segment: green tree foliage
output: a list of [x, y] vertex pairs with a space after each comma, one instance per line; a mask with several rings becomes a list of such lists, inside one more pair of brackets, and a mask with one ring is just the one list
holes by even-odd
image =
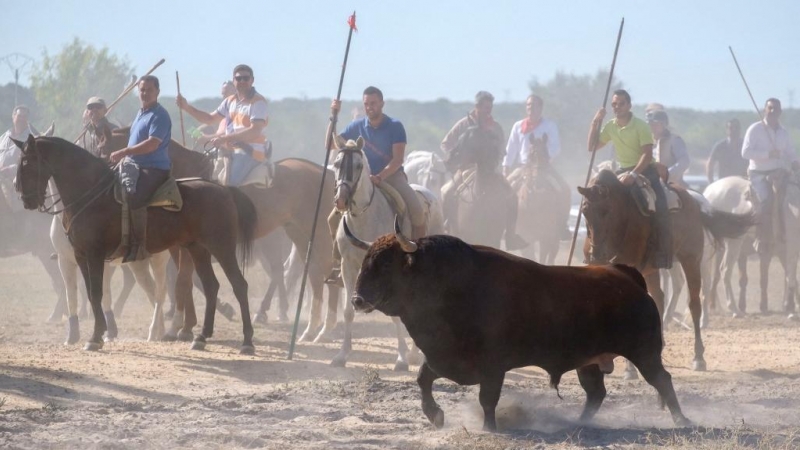
[[[42, 120], [56, 122], [57, 134], [68, 139], [74, 139], [83, 128], [82, 117], [87, 99], [93, 96], [101, 96], [109, 104], [130, 84], [133, 71], [128, 62], [115, 55], [107, 48], [98, 49], [75, 38], [58, 53], [51, 55], [44, 49], [41, 60], [34, 65], [31, 78], [31, 88], [35, 93], [39, 108], [38, 115]], [[116, 106], [111, 118], [132, 116], [137, 107], [136, 99], [130, 96]]]

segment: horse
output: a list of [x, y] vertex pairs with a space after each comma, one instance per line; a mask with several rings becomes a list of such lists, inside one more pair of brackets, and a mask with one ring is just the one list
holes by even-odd
[[[651, 231], [651, 219], [640, 213], [629, 188], [623, 185], [612, 171], [602, 170], [592, 179], [587, 187], [578, 189], [584, 200], [582, 212], [586, 219], [587, 237], [584, 246], [585, 259], [591, 264], [623, 263], [640, 269], [645, 278], [648, 290], [656, 303], [660, 316], [664, 317], [664, 294], [661, 288], [659, 269], [653, 267], [648, 256], [648, 242]], [[681, 207], [678, 211], [671, 213], [674, 254], [683, 269], [689, 293], [689, 304], [694, 334], [694, 353], [692, 370], [705, 371], [707, 367], [704, 357], [704, 348], [700, 330], [701, 308], [700, 298], [701, 282], [701, 266], [704, 244], [704, 230], [708, 230], [717, 242], [724, 238], [734, 238], [742, 235], [753, 223], [753, 216], [749, 214], [734, 214], [716, 210], [702, 211], [699, 203], [682, 187], [672, 186], [680, 199]], [[626, 378], [636, 377], [631, 364]]]
[[455, 192], [449, 191], [450, 187], [443, 189], [442, 193], [448, 232], [471, 244], [480, 244], [499, 248], [506, 226], [509, 204], [512, 199], [512, 193], [505, 178], [497, 172], [500, 155], [495, 150], [497, 146], [493, 135], [476, 127], [471, 127], [462, 136], [446, 162], [449, 170], [455, 171], [452, 188]]
[[[25, 143], [14, 141], [22, 150], [15, 188], [20, 191], [25, 209], [43, 209], [48, 182], [52, 178], [64, 203], [62, 224], [75, 251], [75, 257], [85, 281], [95, 321], [93, 334], [83, 349], [93, 351], [102, 349], [104, 342], [102, 338], [108, 328], [102, 308], [102, 292], [104, 261], [118, 248], [121, 238], [121, 207], [114, 198], [115, 172], [103, 162], [63, 138], [31, 137]], [[256, 221], [256, 213], [252, 203], [238, 190], [202, 180], [191, 180], [179, 184], [179, 191], [185, 203], [178, 213], [156, 208], [148, 208], [148, 233], [147, 252], [155, 254], [175, 246], [187, 247], [203, 284], [207, 300], [203, 330], [194, 338], [193, 349], [204, 349], [207, 341], [213, 334], [215, 305], [219, 284], [211, 265], [211, 256], [217, 259], [231, 284], [241, 309], [244, 339], [240, 351], [245, 354], [254, 354], [252, 324], [250, 320], [246, 281], [240, 269], [249, 258]], [[163, 322], [163, 305], [157, 303], [154, 316]], [[241, 254], [237, 261], [237, 246]]]
[[[334, 201], [338, 210], [344, 214], [335, 238], [342, 257], [342, 275], [347, 297], [350, 298], [354, 292], [356, 279], [366, 252], [366, 248], [355, 245], [345, 232], [344, 226], [348, 226], [352, 233], [367, 240], [374, 240], [380, 236], [394, 231], [395, 213], [386, 194], [378, 192], [378, 188], [370, 180], [370, 167], [363, 150], [364, 140], [360, 137], [355, 143], [351, 141], [346, 143], [338, 134], [334, 140], [337, 153], [334, 163], [336, 184]], [[414, 186], [415, 192], [426, 210], [428, 234], [441, 234], [443, 230], [443, 219], [438, 200], [432, 192], [420, 186]], [[354, 308], [351, 302], [347, 301], [344, 316], [345, 336], [340, 350], [330, 363], [333, 367], [344, 367], [352, 348], [352, 323], [354, 319]], [[393, 317], [397, 340], [397, 359], [394, 366], [395, 371], [408, 371], [409, 357], [415, 358], [417, 354], [416, 347], [410, 356], [405, 340], [406, 331], [399, 318]], [[410, 218], [405, 217], [403, 223], [406, 233], [410, 233]]]
[[[561, 189], [556, 177], [560, 178], [551, 164], [547, 148], [547, 134], [541, 139], [530, 139], [528, 164], [508, 175], [508, 180], [517, 196], [519, 213], [518, 226], [519, 233], [530, 245], [521, 250], [523, 256], [547, 265], [553, 265], [559, 250], [561, 236], [568, 219], [571, 199], [569, 190]], [[535, 259], [535, 245], [538, 241], [539, 257]]]
[[439, 196], [442, 188], [451, 178], [440, 156], [434, 152], [422, 150], [415, 150], [406, 155], [404, 163], [404, 170], [407, 176], [409, 183], [422, 186]]

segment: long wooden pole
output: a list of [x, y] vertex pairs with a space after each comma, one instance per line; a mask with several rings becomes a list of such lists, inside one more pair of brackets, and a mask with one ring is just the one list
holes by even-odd
[[[311, 231], [301, 283], [294, 322], [292, 332], [290, 345], [287, 359], [292, 361], [296, 341], [296, 337], [302, 306], [305, 289], [311, 258], [322, 198], [329, 161], [329, 157], [333, 139], [329, 136], [326, 136], [326, 149], [324, 163], [322, 167], [322, 175]], [[356, 28], [356, 14], [355, 10], [348, 20], [349, 28], [349, 32], [340, 77], [336, 98], [337, 102], [340, 101], [344, 77], [346, 69], [353, 32]], [[337, 111], [330, 116], [330, 128], [335, 133], [338, 117]]]
[[[610, 71], [605, 92], [603, 103], [603, 109], [606, 108], [615, 69], [617, 57], [624, 26], [624, 18], [623, 16], [619, 29]], [[585, 199], [581, 196], [581, 202], [577, 212], [576, 224], [574, 230], [568, 258], [567, 265], [570, 266], [574, 252], [582, 216], [582, 207]], [[584, 187], [588, 186], [590, 180], [596, 153], [595, 148], [599, 139], [599, 127], [597, 131], [591, 138], [589, 151], [591, 152], [590, 162], [585, 180]]]
[[[185, 135], [184, 126], [183, 109], [179, 107], [180, 126], [181, 130], [182, 144], [186, 148]], [[179, 96], [181, 95], [179, 74], [177, 70], [176, 72], [177, 95]]]
[[[134, 81], [127, 87], [123, 91], [107, 108], [106, 114], [110, 113], [117, 104], [138, 84], [142, 77], [152, 74], [155, 70], [165, 62], [163, 58], [155, 64], [152, 68], [141, 77]], [[79, 136], [73, 141], [76, 145], [88, 130], [88, 124], [86, 124], [83, 129]]]

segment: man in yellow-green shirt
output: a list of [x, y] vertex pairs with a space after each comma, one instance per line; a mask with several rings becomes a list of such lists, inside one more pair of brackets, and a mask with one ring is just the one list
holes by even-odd
[[[610, 142], [614, 144], [617, 159], [620, 165], [622, 175], [619, 180], [628, 187], [636, 181], [632, 173], [639, 174], [648, 179], [656, 195], [656, 210], [653, 223], [658, 245], [652, 262], [656, 268], [670, 268], [672, 264], [672, 243], [671, 226], [665, 193], [662, 187], [658, 173], [653, 164], [653, 140], [650, 128], [644, 121], [631, 114], [631, 98], [626, 90], [616, 90], [612, 98], [612, 107], [615, 117], [600, 129], [600, 125], [606, 114], [604, 107], [598, 110], [593, 120], [589, 135], [589, 150], [595, 151]], [[599, 140], [594, 142], [593, 138], [599, 130]]]

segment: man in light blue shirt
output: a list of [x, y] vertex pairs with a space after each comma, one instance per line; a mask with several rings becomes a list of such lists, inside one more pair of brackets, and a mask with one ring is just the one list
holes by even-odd
[[650, 126], [655, 142], [653, 152], [653, 156], [656, 161], [666, 167], [668, 171], [668, 181], [682, 186], [687, 187], [683, 177], [690, 164], [690, 160], [684, 140], [668, 128], [669, 124], [668, 114], [662, 110], [654, 110], [646, 114], [646, 121]]

